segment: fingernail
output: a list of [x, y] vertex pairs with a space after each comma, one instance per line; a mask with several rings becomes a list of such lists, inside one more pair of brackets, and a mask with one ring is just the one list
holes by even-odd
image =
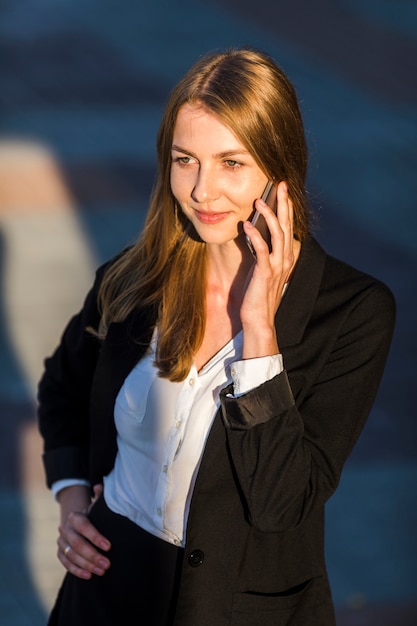
[[100, 576], [104, 575], [105, 571], [106, 570], [100, 569], [102, 568], [95, 567], [94, 570], [93, 570], [96, 575]]

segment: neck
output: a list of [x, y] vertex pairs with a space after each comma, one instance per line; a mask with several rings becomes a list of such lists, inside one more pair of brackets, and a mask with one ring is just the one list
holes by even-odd
[[231, 242], [225, 246], [219, 246], [213, 245], [207, 246], [207, 285], [213, 287], [226, 293], [230, 293], [237, 290], [242, 293], [246, 282], [247, 276], [253, 264], [253, 257], [248, 249], [242, 250], [235, 242]]

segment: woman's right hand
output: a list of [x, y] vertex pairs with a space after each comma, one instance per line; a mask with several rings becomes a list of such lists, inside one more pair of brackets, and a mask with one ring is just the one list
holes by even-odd
[[[102, 576], [110, 566], [110, 560], [101, 553], [97, 548], [104, 551], [108, 551], [111, 545], [107, 538], [100, 534], [88, 518], [88, 512], [91, 505], [90, 489], [81, 485], [75, 485], [61, 490], [58, 494], [58, 499], [61, 509], [61, 521], [59, 526], [58, 547], [58, 558], [65, 568], [75, 576], [85, 579], [90, 579], [93, 574]], [[101, 494], [102, 486], [97, 484], [94, 488], [94, 500]]]

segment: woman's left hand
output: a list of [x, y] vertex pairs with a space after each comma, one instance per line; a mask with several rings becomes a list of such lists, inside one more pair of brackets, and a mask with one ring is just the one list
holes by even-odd
[[249, 221], [245, 222], [243, 226], [245, 234], [249, 237], [256, 252], [256, 260], [249, 274], [247, 285], [240, 312], [244, 338], [243, 347], [243, 358], [253, 358], [275, 354], [279, 353], [274, 321], [276, 312], [282, 297], [285, 285], [289, 279], [295, 260], [294, 247], [297, 243], [293, 236], [293, 206], [288, 194], [288, 189], [285, 181], [281, 181], [278, 186], [277, 201], [277, 214], [260, 199], [256, 200], [256, 208], [264, 217], [271, 234], [271, 251], [259, 231]]

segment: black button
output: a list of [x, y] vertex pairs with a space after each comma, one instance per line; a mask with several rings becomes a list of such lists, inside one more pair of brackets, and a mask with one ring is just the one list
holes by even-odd
[[194, 549], [189, 555], [188, 558], [188, 562], [191, 567], [199, 567], [204, 561], [204, 552], [198, 549]]

